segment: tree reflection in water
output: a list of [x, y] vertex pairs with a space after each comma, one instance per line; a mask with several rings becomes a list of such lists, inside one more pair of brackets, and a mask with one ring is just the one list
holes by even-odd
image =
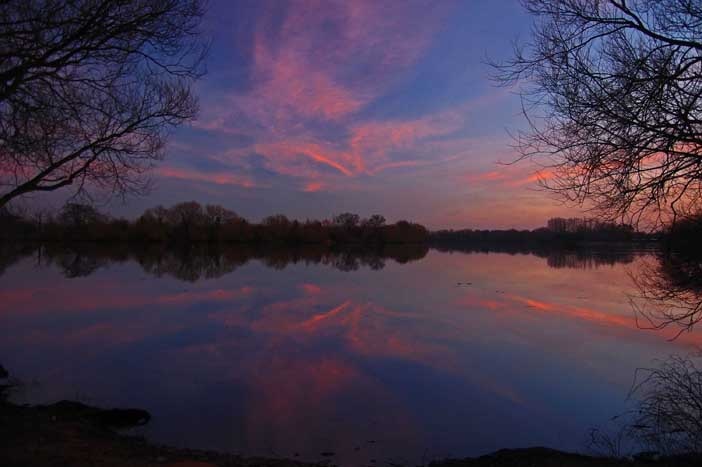
[[[264, 353], [265, 358], [274, 355], [270, 380], [256, 382], [260, 385], [273, 388], [271, 399], [280, 392], [280, 380], [289, 380], [293, 372], [309, 378], [310, 373], [326, 375], [327, 371], [333, 374], [353, 375], [354, 365], [333, 366], [327, 360], [311, 359], [310, 370], [303, 370], [301, 365], [292, 365], [299, 356], [285, 357], [289, 349], [295, 349], [300, 343], [300, 335], [311, 335], [309, 349], [330, 342], [355, 356], [361, 355], [365, 358], [396, 360], [400, 355], [414, 363], [419, 362], [429, 367], [431, 363], [449, 361], [443, 351], [432, 353], [437, 348], [452, 352], [460, 346], [453, 347], [454, 339], [463, 347], [464, 341], [458, 339], [475, 339], [472, 334], [464, 332], [464, 328], [457, 328], [461, 337], [454, 337], [454, 323], [476, 329], [476, 333], [484, 333], [480, 326], [480, 309], [486, 309], [485, 315], [491, 319], [508, 315], [516, 327], [523, 329], [524, 318], [535, 319], [548, 329], [558, 328], [569, 316], [589, 324], [586, 328], [577, 327], [575, 337], [588, 336], [589, 325], [595, 323], [598, 330], [609, 330], [606, 310], [589, 313], [587, 307], [561, 302], [573, 288], [567, 289], [557, 298], [550, 300], [544, 298], [549, 292], [549, 288], [540, 288], [540, 283], [519, 285], [529, 297], [513, 296], [509, 294], [476, 291], [477, 287], [472, 288], [480, 302], [476, 301], [474, 307], [478, 312], [470, 316], [460, 313], [451, 314], [452, 307], [444, 314], [426, 313], [427, 316], [436, 317], [440, 322], [448, 316], [460, 320], [455, 322], [448, 320], [450, 332], [438, 332], [434, 326], [426, 326], [423, 313], [418, 313], [417, 326], [413, 327], [408, 323], [415, 322], [402, 316], [398, 328], [398, 321], [380, 321], [378, 317], [399, 316], [393, 309], [366, 303], [355, 305], [347, 299], [348, 291], [343, 291], [343, 296], [330, 295], [328, 307], [316, 307], [317, 303], [327, 306], [326, 299], [312, 298], [305, 292], [300, 300], [299, 283], [290, 297], [286, 291], [279, 295], [271, 295], [271, 301], [260, 302], [258, 297], [252, 298], [242, 310], [256, 310], [255, 330], [243, 314], [238, 312], [238, 306], [228, 306], [227, 301], [234, 295], [223, 295], [222, 303], [215, 303], [210, 314], [183, 314], [182, 324], [175, 319], [170, 323], [175, 329], [164, 327], [157, 310], [151, 313], [119, 314], [126, 320], [142, 323], [142, 329], [135, 329], [131, 325], [98, 327], [98, 332], [114, 331], [114, 339], [121, 344], [124, 334], [133, 338], [141, 332], [141, 340], [155, 329], [161, 332], [182, 332], [177, 326], [189, 329], [197, 336], [203, 326], [201, 320], [209, 326], [212, 319], [225, 324], [219, 332], [230, 333], [235, 328], [239, 327], [252, 337], [252, 346], [257, 345], [259, 336], [272, 335], [277, 343], [290, 339], [292, 348], [270, 347], [271, 355]], [[362, 268], [379, 269], [393, 262], [404, 263], [421, 259], [429, 252], [425, 245], [387, 246], [373, 249], [349, 246], [345, 248], [327, 248], [315, 245], [294, 248], [288, 247], [257, 247], [242, 245], [229, 247], [201, 244], [179, 249], [169, 248], [160, 245], [128, 244], [86, 244], [49, 244], [43, 245], [3, 247], [0, 251], [5, 253], [0, 260], [0, 268], [9, 266], [21, 258], [35, 258], [36, 263], [53, 265], [69, 277], [77, 277], [89, 275], [102, 267], [123, 262], [136, 262], [149, 275], [170, 277], [192, 282], [209, 278], [217, 278], [234, 271], [240, 266], [253, 261], [265, 267], [280, 269], [296, 265], [319, 264], [345, 271], [350, 271]], [[481, 247], [476, 250], [465, 247], [462, 251], [480, 253], [465, 261], [460, 257], [449, 260], [449, 255], [444, 255], [442, 266], [447, 273], [459, 270], [464, 264], [476, 269], [495, 264], [495, 269], [485, 277], [498, 277], [509, 272], [498, 268], [517, 270], [516, 265], [547, 265], [552, 268], [594, 268], [619, 263], [631, 264], [632, 269], [641, 265], [646, 268], [636, 271], [637, 284], [645, 289], [637, 296], [641, 307], [645, 297], [659, 298], [663, 292], [668, 300], [672, 289], [691, 294], [690, 284], [694, 285], [691, 297], [697, 297], [700, 289], [698, 280], [699, 262], [695, 263], [680, 256], [667, 256], [662, 253], [637, 258], [638, 251], [631, 249], [610, 247], [583, 250], [548, 248], [531, 249], [504, 246], [497, 252], [518, 255], [533, 254], [541, 258], [542, 262], [500, 261], [508, 258], [491, 258], [487, 255], [496, 250]], [[648, 414], [663, 413], [659, 408], [662, 401], [684, 402], [672, 390], [681, 386], [666, 386], [664, 378], [672, 374], [683, 376], [678, 381], [699, 381], [699, 366], [673, 367], [672, 373], [664, 367], [657, 373], [651, 370], [652, 377], [645, 379], [633, 397], [649, 405], [641, 405], [639, 409], [650, 408]], [[132, 300], [119, 305], [127, 309], [140, 309], [152, 304], [171, 313], [171, 307], [178, 309], [178, 301], [170, 299], [174, 295], [160, 295], [147, 284], [138, 287], [139, 294]], [[182, 307], [189, 310], [194, 300], [213, 292], [221, 295], [222, 284], [215, 283], [217, 290], [210, 290], [206, 287], [196, 293], [177, 293], [174, 297], [191, 300]], [[223, 339], [223, 342], [236, 342], [232, 348], [223, 347], [223, 368], [230, 366], [230, 355], [238, 355], [239, 335], [237, 339]], [[652, 419], [634, 421], [630, 420], [629, 429], [636, 425], [649, 427], [672, 426]], [[583, 275], [551, 270], [552, 279], [560, 283], [566, 278], [574, 278], [597, 275]], [[500, 328], [485, 328], [486, 342], [500, 342], [498, 334], [505, 322], [499, 322]], [[657, 440], [653, 434], [672, 431], [667, 427], [662, 431], [628, 431], [641, 439]], [[431, 301], [421, 301], [421, 294], [417, 294], [414, 311], [425, 309], [430, 310]], [[534, 335], [535, 344], [549, 345], [549, 340], [542, 338], [543, 334], [540, 326]], [[629, 330], [635, 325], [628, 315], [625, 320], [617, 319], [611, 322], [619, 326], [623, 324]], [[103, 341], [107, 334], [99, 334], [99, 340], [87, 333], [88, 342]], [[428, 258], [427, 263], [432, 274], [437, 270], [433, 258]], [[120, 282], [110, 290], [116, 290], [118, 294], [126, 294]], [[278, 425], [282, 432], [290, 432], [290, 427], [281, 421]], [[463, 289], [449, 287], [447, 293], [463, 293]], [[95, 303], [86, 303], [81, 309], [97, 309]], [[100, 293], [94, 302], [111, 301]], [[45, 304], [40, 294], [36, 302], [40, 310]], [[77, 289], [83, 286], [72, 280], [68, 287]], [[635, 364], [624, 369], [624, 379], [628, 381], [629, 371]], [[263, 360], [254, 360], [250, 367], [258, 367]], [[76, 302], [70, 301], [64, 308], [73, 309]], [[245, 270], [246, 274], [266, 273], [262, 271]], [[545, 313], [525, 313], [525, 309], [542, 311]], [[269, 272], [268, 276], [279, 278], [285, 274], [273, 274]], [[598, 350], [599, 341], [593, 341], [592, 348]], [[664, 308], [669, 314], [680, 308]], [[650, 359], [645, 361], [637, 360], [640, 365], [648, 365]], [[340, 284], [350, 279], [339, 276]], [[567, 355], [567, 364], [573, 365], [571, 357]], [[91, 319], [98, 317], [99, 313], [90, 313]], [[318, 355], [327, 356], [329, 349], [324, 347], [325, 352]], [[605, 345], [601, 345], [604, 353], [610, 349]], [[263, 419], [274, 419], [273, 414], [269, 414]], [[612, 334], [615, 340], [620, 338], [621, 334]], [[342, 364], [347, 362], [342, 355], [339, 359]], [[434, 283], [445, 282], [443, 276]], [[676, 439], [685, 441], [678, 432]], [[294, 384], [293, 395], [300, 384]], [[499, 396], [491, 398], [485, 400], [500, 400]], [[395, 332], [405, 339], [395, 338]], [[693, 404], [698, 399], [688, 398]], [[116, 305], [109, 303], [107, 310]], [[18, 310], [29, 307], [16, 306]], [[672, 418], [675, 423], [682, 419]], [[291, 419], [287, 413], [284, 420]], [[283, 367], [288, 372], [278, 371]], [[685, 368], [685, 372], [674, 372]], [[466, 396], [462, 393], [456, 397]], [[369, 399], [375, 400], [375, 395]], [[611, 410], [621, 410], [617, 407]]]
[[[702, 355], [699, 351], [688, 355], [672, 355], [648, 368], [640, 368], [636, 371], [634, 384], [630, 396], [634, 403], [633, 410], [612, 419], [612, 427], [608, 430], [594, 429], [591, 434], [591, 443], [594, 448], [606, 454], [618, 456], [628, 454], [622, 449], [644, 451], [667, 456], [683, 454], [702, 455], [702, 367], [699, 362]], [[656, 255], [646, 258], [630, 275], [638, 292], [630, 298], [639, 326], [644, 329], [661, 330], [671, 327], [677, 328], [671, 339], [677, 339], [683, 332], [690, 331], [702, 320], [702, 255], [696, 252], [661, 250]]]
[[146, 273], [157, 277], [168, 276], [189, 282], [220, 277], [253, 260], [258, 260], [267, 267], [279, 270], [295, 264], [317, 264], [326, 265], [342, 271], [353, 271], [365, 267], [375, 270], [383, 269], [389, 260], [402, 264], [421, 259], [428, 253], [428, 246], [421, 244], [387, 245], [374, 248], [355, 247], [329, 248], [318, 245], [295, 247], [256, 247], [247, 245], [225, 246], [197, 244], [185, 248], [168, 247], [161, 244], [119, 244], [78, 243], [74, 244], [37, 244], [11, 248], [7, 247], [0, 250], [0, 275], [7, 268], [24, 257], [34, 255], [38, 265], [57, 266], [67, 278], [85, 277], [110, 264], [136, 261]]
[[661, 251], [653, 258], [643, 261], [641, 266], [630, 274], [638, 291], [636, 295], [629, 297], [641, 328], [657, 329], [659, 330], [672, 326], [680, 327], [676, 335], [689, 330], [702, 320], [702, 255], [683, 252]]
[[[374, 270], [383, 269], [388, 261], [404, 264], [425, 258], [430, 248], [427, 244], [388, 244], [371, 247], [360, 245], [346, 245], [342, 247], [329, 247], [315, 244], [298, 246], [226, 245], [199, 243], [184, 247], [167, 246], [163, 244], [94, 243], [79, 243], [14, 244], [0, 246], [0, 276], [10, 266], [25, 257], [34, 255], [38, 265], [57, 266], [67, 278], [86, 277], [103, 267], [113, 264], [135, 261], [149, 274], [157, 277], [168, 276], [189, 282], [220, 277], [253, 260], [259, 261], [267, 267], [278, 270], [297, 264], [312, 264], [329, 266], [342, 271], [354, 271], [364, 267]], [[630, 248], [594, 248], [572, 249], [518, 246], [509, 245], [503, 246], [465, 245], [458, 247], [432, 247], [443, 252], [529, 254], [546, 259], [549, 267], [558, 268], [589, 269], [621, 263], [630, 264], [641, 251]]]
[[[663, 454], [690, 453], [702, 454], [702, 368], [700, 364], [700, 353], [684, 356], [672, 356], [660, 363], [655, 368], [639, 370], [644, 375], [635, 385], [632, 395], [639, 399], [631, 427], [634, 436], [647, 448]], [[647, 261], [631, 276], [638, 290], [637, 296], [631, 298], [632, 305], [642, 326], [658, 330], [673, 326], [679, 328], [673, 338], [679, 337], [681, 333], [692, 330], [702, 319], [702, 254], [698, 251], [681, 250], [677, 251], [664, 250], [658, 253], [653, 261]]]

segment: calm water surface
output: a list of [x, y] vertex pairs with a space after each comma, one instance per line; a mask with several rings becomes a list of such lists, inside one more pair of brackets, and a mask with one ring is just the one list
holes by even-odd
[[528, 254], [478, 253], [444, 253], [432, 250], [422, 259], [402, 264], [392, 260], [340, 268], [331, 264], [248, 261], [227, 273], [218, 272], [218, 265], [152, 264], [145, 269], [134, 260], [89, 264], [87, 273], [72, 273], [66, 262], [40, 266], [33, 255], [8, 266], [0, 279], [0, 362], [26, 384], [15, 398], [29, 402], [49, 402], [68, 398], [108, 407], [139, 407], [151, 412], [153, 419], [141, 432], [156, 442], [199, 448], [212, 448], [250, 455], [280, 456], [319, 460], [321, 451], [335, 452], [334, 462], [353, 466], [374, 459], [414, 462], [437, 457], [479, 455], [505, 447], [545, 446], [583, 451], [589, 429], [625, 410], [634, 370], [673, 353], [683, 353], [702, 340], [700, 333], [686, 333], [672, 343], [665, 334], [638, 329], [626, 295], [636, 293], [629, 275], [647, 255], [631, 255], [622, 263], [606, 264], [569, 257], [546, 258]]

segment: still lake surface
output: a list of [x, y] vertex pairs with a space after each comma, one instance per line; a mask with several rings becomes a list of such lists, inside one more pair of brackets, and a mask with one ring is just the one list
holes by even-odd
[[702, 341], [700, 332], [685, 333], [672, 342], [670, 334], [639, 329], [628, 298], [637, 293], [630, 275], [651, 258], [651, 252], [520, 254], [428, 251], [382, 258], [337, 255], [333, 257], [220, 255], [215, 258], [160, 256], [147, 259], [126, 255], [108, 259], [86, 254], [64, 254], [47, 261], [36, 252], [6, 263], [0, 279], [0, 363], [24, 384], [14, 396], [17, 401], [35, 403], [71, 399], [106, 407], [135, 407], [149, 410], [153, 420], [137, 432], [156, 442], [195, 448], [216, 449], [249, 455], [280, 456], [319, 461], [322, 452], [334, 452], [333, 463], [353, 465], [390, 460], [413, 463], [439, 457], [480, 455], [505, 447], [545, 446], [583, 452], [589, 429], [602, 425], [631, 405], [627, 398], [635, 371], [669, 355], [687, 353]]

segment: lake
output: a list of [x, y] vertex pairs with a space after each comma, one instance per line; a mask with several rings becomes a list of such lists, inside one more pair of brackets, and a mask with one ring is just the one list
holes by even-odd
[[23, 383], [13, 397], [19, 402], [41, 403], [69, 399], [106, 407], [138, 407], [153, 414], [149, 424], [134, 431], [158, 443], [254, 455], [292, 457], [307, 460], [329, 459], [344, 466], [387, 461], [415, 463], [436, 458], [480, 455], [506, 447], [544, 446], [573, 451], [586, 450], [589, 429], [603, 425], [632, 404], [627, 399], [637, 367], [647, 367], [671, 354], [686, 354], [702, 342], [700, 332], [685, 333], [671, 341], [672, 333], [640, 329], [629, 300], [638, 293], [633, 276], [656, 257], [652, 252], [627, 250], [503, 252], [481, 251], [455, 252], [398, 248], [377, 254], [350, 251], [331, 253], [319, 250], [263, 252], [237, 249], [213, 252], [191, 251], [186, 253], [113, 251], [47, 251], [30, 249], [7, 256], [0, 268], [0, 363]]

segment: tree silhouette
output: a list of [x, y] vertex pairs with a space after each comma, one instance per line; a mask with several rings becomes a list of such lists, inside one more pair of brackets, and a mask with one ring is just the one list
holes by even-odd
[[498, 81], [507, 84], [521, 83], [525, 113], [531, 125], [530, 130], [516, 135], [522, 158], [531, 158], [547, 167], [542, 185], [576, 203], [590, 203], [603, 215], [614, 217], [628, 216], [636, 223], [643, 219], [665, 221], [668, 213], [674, 215], [699, 201], [702, 188], [702, 7], [699, 2], [675, 0], [619, 0], [597, 1], [569, 0], [524, 0], [525, 7], [535, 18], [533, 41], [516, 47], [514, 59], [496, 66]]
[[660, 364], [657, 368], [643, 369], [632, 391], [640, 400], [631, 427], [632, 434], [641, 441], [642, 445], [653, 451], [666, 455], [702, 453], [702, 379], [702, 369], [695, 364], [699, 361], [699, 354], [696, 358], [690, 357], [672, 356]]
[[386, 221], [385, 217], [376, 213], [369, 218], [362, 221], [362, 226], [370, 228], [379, 228], [385, 225]]
[[202, 60], [206, 47], [198, 38], [198, 29], [203, 7], [201, 0], [9, 0], [2, 3], [0, 10], [0, 207], [25, 194], [51, 191], [72, 185], [75, 194], [87, 195], [95, 189], [106, 195], [140, 193], [148, 188], [148, 169], [161, 158], [166, 135], [170, 128], [192, 118], [197, 111], [197, 102], [191, 90], [191, 83], [203, 73]]
[[359, 225], [360, 219], [359, 215], [352, 213], [347, 212], [336, 215], [333, 219], [333, 223], [338, 226], [347, 229], [351, 229]]
[[64, 226], [78, 228], [87, 226], [87, 225], [105, 221], [107, 217], [94, 208], [93, 206], [76, 203], [67, 203], [61, 210], [58, 217], [59, 222]]

